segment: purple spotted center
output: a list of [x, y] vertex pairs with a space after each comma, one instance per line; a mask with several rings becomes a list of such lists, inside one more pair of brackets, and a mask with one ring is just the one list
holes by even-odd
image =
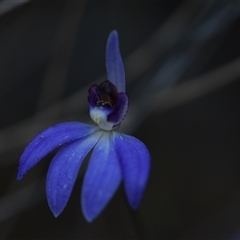
[[[123, 92], [118, 93], [116, 86], [108, 80], [107, 80], [98, 85], [96, 83], [90, 87], [88, 93], [88, 100], [90, 108], [90, 114], [93, 120], [102, 128], [106, 130], [110, 130], [115, 127], [119, 125], [125, 116], [127, 111], [128, 105], [128, 99], [127, 95]], [[104, 126], [107, 125], [107, 127]]]
[[90, 105], [94, 107], [99, 106], [97, 107], [102, 106], [111, 108], [112, 107], [116, 104], [118, 96], [117, 87], [109, 81], [107, 80], [98, 85], [96, 84], [95, 84], [91, 86], [88, 92], [88, 101]]

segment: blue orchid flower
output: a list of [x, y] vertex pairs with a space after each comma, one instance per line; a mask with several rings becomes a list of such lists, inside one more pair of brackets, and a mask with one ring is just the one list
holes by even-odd
[[88, 92], [88, 99], [91, 119], [99, 126], [90, 125], [78, 122], [65, 122], [50, 127], [38, 134], [27, 146], [20, 159], [17, 179], [21, 180], [28, 170], [29, 170], [48, 154], [58, 147], [62, 146], [52, 160], [47, 174], [46, 185], [46, 193], [49, 206], [56, 218], [64, 209], [68, 201], [70, 196], [81, 165], [86, 155], [93, 149], [89, 163], [84, 178], [82, 187], [81, 204], [84, 217], [90, 222], [98, 216], [113, 196], [123, 178], [127, 199], [132, 209], [137, 209], [143, 196], [149, 174], [150, 166], [150, 155], [145, 145], [140, 141], [134, 137], [119, 133], [115, 131], [120, 125], [126, 114], [128, 107], [128, 98], [125, 92], [125, 73], [119, 49], [118, 35], [115, 30], [110, 33], [107, 43], [106, 56], [107, 80], [98, 85], [91, 86]]

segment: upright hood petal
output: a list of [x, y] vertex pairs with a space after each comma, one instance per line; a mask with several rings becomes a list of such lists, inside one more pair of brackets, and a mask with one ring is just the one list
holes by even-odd
[[112, 82], [117, 88], [118, 92], [125, 92], [125, 73], [123, 64], [119, 48], [118, 35], [117, 31], [115, 30], [110, 33], [110, 34], [108, 38], [106, 49], [106, 64], [107, 76], [108, 80]]

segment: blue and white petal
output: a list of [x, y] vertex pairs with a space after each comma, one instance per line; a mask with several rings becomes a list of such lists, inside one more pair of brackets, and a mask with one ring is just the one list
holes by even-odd
[[123, 64], [119, 48], [118, 35], [117, 31], [115, 30], [110, 33], [110, 34], [108, 38], [106, 49], [106, 61], [107, 79], [113, 83], [117, 88], [118, 92], [125, 92], [125, 73]]
[[87, 171], [84, 178], [82, 190], [82, 207], [83, 213], [86, 219], [90, 222], [98, 216], [107, 204], [114, 194], [120, 183], [121, 179], [121, 172], [120, 168], [119, 161], [115, 148], [112, 141], [112, 133], [106, 131], [101, 138], [95, 147], [92, 154]]
[[75, 140], [81, 138], [90, 134], [97, 130], [98, 128], [91, 125], [81, 123], [77, 122], [64, 122], [66, 123], [61, 123], [50, 127], [43, 131], [39, 134], [28, 144], [23, 153], [20, 159], [19, 164], [17, 179], [21, 180], [28, 170], [29, 170], [35, 165], [44, 157], [52, 151], [58, 147], [62, 146], [62, 145]]
[[149, 152], [146, 147], [141, 141], [134, 137], [114, 132], [114, 136], [113, 138], [114, 144], [120, 160], [121, 167], [123, 178], [125, 191], [127, 195], [128, 201], [130, 205], [134, 210], [138, 208], [144, 192], [149, 175], [150, 169], [150, 156]]
[[102, 135], [102, 131], [97, 131], [87, 136], [68, 144], [69, 145], [65, 146], [56, 154], [51, 163], [48, 171], [46, 185], [46, 192], [49, 206], [55, 217], [56, 217], [62, 212], [66, 205], [70, 196], [80, 167], [85, 157], [94, 146]]

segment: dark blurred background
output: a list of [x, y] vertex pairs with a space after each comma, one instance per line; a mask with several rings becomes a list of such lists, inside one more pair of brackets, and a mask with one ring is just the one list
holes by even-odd
[[[17, 1], [1, 0], [0, 6], [0, 239], [240, 239], [240, 77], [240, 1], [86, 1]], [[105, 79], [105, 48], [108, 35], [115, 28], [119, 34], [121, 51], [125, 66], [130, 106], [128, 114], [119, 131], [136, 136], [148, 146], [152, 156], [152, 167], [149, 182], [140, 208], [134, 213], [127, 204], [122, 186], [102, 214], [91, 225], [83, 218], [80, 206], [80, 191], [84, 170], [80, 171], [73, 193], [67, 206], [61, 215], [56, 220], [49, 209], [45, 195], [45, 178], [49, 163], [54, 153], [44, 159], [27, 174], [21, 182], [15, 181], [19, 158], [25, 146], [38, 132], [52, 124], [69, 120], [90, 122], [86, 97], [88, 87]]]

